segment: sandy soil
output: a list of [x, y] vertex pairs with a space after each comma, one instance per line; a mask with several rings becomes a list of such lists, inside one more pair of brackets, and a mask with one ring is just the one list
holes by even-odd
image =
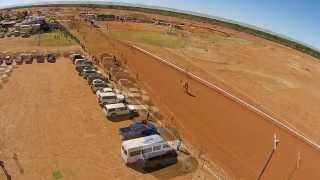
[[[320, 122], [316, 119], [320, 119], [319, 111], [320, 95], [316, 92], [320, 87], [320, 83], [317, 83], [320, 76], [320, 64], [319, 60], [287, 47], [259, 38], [243, 33], [216, 26], [205, 25], [233, 35], [225, 38], [222, 34], [199, 28], [186, 28], [189, 32], [188, 36], [186, 39], [188, 43], [185, 48], [174, 49], [170, 48], [156, 46], [151, 44], [138, 42], [127, 42], [143, 48], [196, 74], [210, 81], [214, 82], [240, 96], [281, 120], [314, 140], [315, 142], [320, 143]], [[99, 24], [103, 27], [108, 26], [109, 29], [122, 30], [147, 31], [162, 33], [167, 31], [168, 27], [154, 26], [151, 29], [148, 24], [134, 23], [103, 22]]]
[[0, 123], [1, 127], [0, 136], [0, 159], [5, 161], [6, 168], [15, 180], [38, 179], [57, 179], [61, 176], [65, 179], [144, 179], [192, 179], [196, 172], [191, 173], [185, 170], [187, 161], [182, 161], [176, 165], [148, 174], [144, 174], [124, 165], [120, 157], [120, 138], [118, 134], [118, 128], [128, 125], [131, 121], [111, 122], [104, 117], [95, 97], [86, 83], [75, 71], [69, 60], [63, 59], [58, 59], [57, 63], [53, 64], [46, 63], [42, 64], [23, 65], [14, 70], [8, 81], [0, 91]]
[[[161, 110], [169, 112], [168, 118], [174, 119], [177, 124], [178, 129], [188, 141], [208, 155], [211, 160], [217, 163], [237, 179], [255, 179], [260, 171], [270, 152], [272, 147], [273, 134], [276, 133], [281, 140], [281, 145], [266, 172], [264, 179], [319, 179], [317, 163], [320, 159], [320, 153], [307, 144], [297, 138], [287, 131], [279, 128], [262, 117], [215, 91], [187, 77], [183, 74], [163, 64], [151, 57], [124, 44], [111, 40], [106, 36], [92, 28], [80, 25], [80, 37], [85, 37], [87, 47], [92, 54], [98, 54], [104, 52], [119, 52], [123, 61], [126, 61], [131, 69], [139, 75], [158, 104]], [[181, 85], [181, 80], [187, 80], [190, 84], [191, 91], [194, 97], [184, 94]]]

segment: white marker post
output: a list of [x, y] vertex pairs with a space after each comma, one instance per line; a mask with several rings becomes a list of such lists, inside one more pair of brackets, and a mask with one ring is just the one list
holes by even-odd
[[265, 164], [258, 177], [257, 176], [257, 180], [260, 180], [262, 177], [266, 169], [271, 161], [272, 158], [277, 148], [280, 143], [280, 142], [279, 138], [278, 140], [276, 134], [274, 134], [273, 145], [272, 150], [268, 158], [268, 159]]

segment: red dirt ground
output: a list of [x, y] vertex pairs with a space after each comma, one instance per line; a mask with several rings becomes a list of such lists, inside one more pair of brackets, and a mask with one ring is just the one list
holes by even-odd
[[[281, 143], [263, 179], [319, 179], [320, 175], [317, 164], [320, 160], [320, 153], [309, 145], [297, 138], [287, 131], [279, 128], [267, 120], [230, 99], [195, 81], [186, 77], [187, 76], [149, 56], [124, 44], [113, 41], [93, 28], [91, 28], [81, 25], [80, 30], [81, 37], [86, 37], [86, 45], [92, 54], [99, 54], [102, 52], [120, 52], [122, 60], [127, 61], [129, 66], [134, 72], [138, 72], [142, 80], [146, 85], [161, 109], [166, 112], [170, 111], [171, 115], [175, 120], [179, 129], [185, 138], [195, 146], [205, 152], [211, 160], [219, 164], [229, 173], [237, 179], [255, 179], [260, 171], [270, 152], [272, 147], [273, 134], [276, 133], [280, 139]], [[194, 97], [184, 94], [181, 85], [181, 80], [188, 80]], [[301, 153], [301, 159], [298, 163], [298, 154]]]

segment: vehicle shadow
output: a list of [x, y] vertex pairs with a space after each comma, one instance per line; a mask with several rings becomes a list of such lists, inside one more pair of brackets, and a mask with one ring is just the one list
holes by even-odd
[[120, 122], [124, 121], [131, 120], [134, 118], [132, 115], [124, 115], [122, 116], [109, 117], [105, 119], [112, 121], [110, 122]]

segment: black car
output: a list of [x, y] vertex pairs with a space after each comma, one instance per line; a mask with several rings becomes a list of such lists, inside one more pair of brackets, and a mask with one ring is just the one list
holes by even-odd
[[56, 61], [56, 55], [52, 53], [48, 53], [47, 56], [47, 62], [51, 63], [55, 63]]

